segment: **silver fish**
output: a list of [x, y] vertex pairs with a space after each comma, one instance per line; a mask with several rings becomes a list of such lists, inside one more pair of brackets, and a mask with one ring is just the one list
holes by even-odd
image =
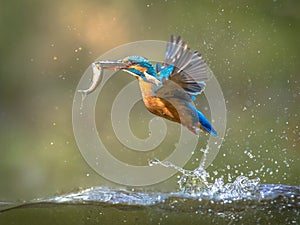
[[93, 74], [91, 82], [89, 88], [84, 90], [79, 90], [77, 91], [82, 93], [82, 100], [84, 100], [87, 96], [89, 94], [96, 90], [97, 86], [98, 87], [102, 80], [103, 74], [103, 70], [106, 69], [121, 69], [125, 67], [126, 65], [125, 63], [119, 60], [115, 61], [101, 61], [92, 63], [92, 68]]

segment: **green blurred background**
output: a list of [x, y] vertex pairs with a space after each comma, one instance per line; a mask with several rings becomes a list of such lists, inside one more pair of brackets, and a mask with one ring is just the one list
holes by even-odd
[[[300, 63], [300, 0], [277, 0], [219, 1], [215, 0], [187, 1], [164, 0], [158, 1], [132, 0], [124, 1], [111, 0], [89, 1], [80, 0], [70, 1], [34, 1], [0, 0], [0, 7], [0, 201], [28, 200], [33, 198], [50, 196], [83, 188], [102, 185], [114, 187], [118, 186], [97, 175], [86, 163], [78, 150], [73, 135], [71, 118], [73, 96], [78, 82], [86, 68], [101, 54], [119, 45], [138, 40], [161, 40], [168, 41], [170, 34], [181, 34], [193, 49], [198, 49], [206, 59], [223, 89], [228, 111], [227, 135], [219, 154], [213, 164], [208, 169], [211, 181], [218, 177], [224, 176], [226, 182], [232, 181], [239, 175], [260, 178], [262, 183], [281, 183], [291, 185], [299, 185], [300, 177], [299, 121]], [[171, 191], [177, 189], [176, 176], [169, 181], [149, 188], [164, 191]], [[186, 167], [192, 169], [198, 164], [196, 154]], [[151, 119], [150, 115], [142, 105], [138, 105], [138, 111]], [[198, 107], [203, 108], [201, 102], [197, 101]], [[118, 79], [114, 79], [115, 85], [119, 85]], [[127, 75], [129, 81], [135, 79]]]

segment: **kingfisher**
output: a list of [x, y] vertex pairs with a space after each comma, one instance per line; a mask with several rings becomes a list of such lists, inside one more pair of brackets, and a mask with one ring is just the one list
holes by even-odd
[[217, 133], [209, 121], [200, 110], [197, 109], [194, 103], [196, 96], [202, 93], [210, 76], [210, 70], [199, 52], [190, 50], [187, 45], [180, 36], [176, 37], [172, 35], [170, 42], [167, 43], [166, 48], [165, 59], [163, 63], [158, 63], [154, 66], [146, 57], [138, 56], [128, 56], [120, 60], [114, 60], [100, 61], [92, 63], [93, 74], [91, 83], [89, 88], [85, 90], [79, 90], [85, 97], [94, 91], [100, 83], [104, 69], [122, 70], [132, 75], [138, 79], [143, 101], [147, 109], [153, 114], [178, 123], [186, 127], [195, 134], [198, 134], [201, 130], [214, 136], [217, 136]]

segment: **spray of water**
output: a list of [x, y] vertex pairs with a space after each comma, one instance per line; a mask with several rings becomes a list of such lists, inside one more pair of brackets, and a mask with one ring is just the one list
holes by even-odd
[[210, 183], [206, 180], [210, 176], [203, 166], [203, 162], [206, 158], [207, 151], [205, 149], [204, 153], [203, 160], [197, 168], [193, 170], [186, 170], [169, 162], [163, 161], [156, 159], [149, 161], [150, 166], [154, 164], [169, 168], [173, 168], [182, 174], [179, 179], [178, 182], [181, 192], [193, 195], [205, 195], [212, 198], [219, 199], [236, 199], [251, 198], [259, 196], [260, 179], [258, 178], [250, 179], [245, 176], [238, 176], [234, 182], [225, 184], [223, 177], [214, 179], [214, 183]]

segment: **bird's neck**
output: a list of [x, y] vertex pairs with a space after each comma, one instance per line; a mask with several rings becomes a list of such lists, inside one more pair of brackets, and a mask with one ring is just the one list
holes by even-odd
[[154, 96], [154, 92], [156, 85], [152, 83], [145, 81], [141, 78], [139, 77], [138, 79], [143, 99], [146, 99], [144, 98]]

